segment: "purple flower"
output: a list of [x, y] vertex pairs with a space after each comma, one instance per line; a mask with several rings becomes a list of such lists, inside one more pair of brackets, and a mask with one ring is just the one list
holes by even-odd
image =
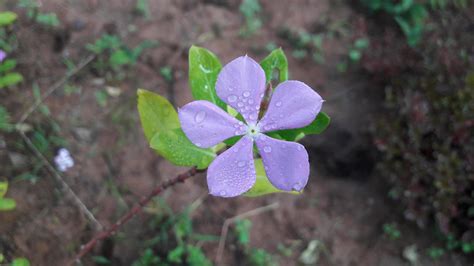
[[210, 164], [207, 174], [207, 181], [210, 194], [223, 197], [234, 197], [242, 194], [251, 189], [256, 180], [256, 174], [253, 155], [254, 141], [262, 159], [265, 170], [270, 182], [278, 189], [286, 191], [301, 191], [307, 183], [310, 169], [307, 152], [302, 144], [275, 139], [267, 136], [263, 133], [279, 130], [301, 128], [311, 123], [321, 109], [323, 100], [319, 95], [304, 83], [297, 81], [286, 81], [280, 84], [275, 88], [267, 110], [262, 119], [258, 120], [261, 102], [264, 96], [266, 84], [265, 74], [260, 65], [247, 55], [233, 60], [224, 67], [219, 74], [216, 84], [216, 90], [218, 97], [241, 114], [247, 123], [241, 122], [210, 102], [201, 100], [189, 103], [179, 110], [179, 117], [183, 131], [192, 143], [199, 147], [208, 148], [218, 144], [231, 137], [243, 135], [241, 139], [233, 146], [221, 154]]
[[6, 52], [5, 52], [2, 50], [0, 50], [0, 62], [2, 62], [7, 56]]

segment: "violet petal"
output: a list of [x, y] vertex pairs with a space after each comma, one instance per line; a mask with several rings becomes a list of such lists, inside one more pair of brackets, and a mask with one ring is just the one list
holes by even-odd
[[253, 140], [249, 137], [245, 136], [233, 146], [217, 157], [209, 166], [207, 174], [207, 182], [210, 194], [222, 197], [233, 197], [238, 196], [248, 191], [254, 184], [256, 180], [256, 175], [253, 154]]
[[293, 81], [285, 81], [277, 86], [273, 94], [267, 110], [265, 114], [259, 123], [259, 125], [261, 132], [265, 132], [286, 129], [301, 128], [308, 125], [314, 120], [321, 109], [323, 100], [320, 95], [303, 82], [291, 80]]
[[198, 147], [207, 148], [214, 146], [231, 137], [245, 133], [247, 128], [246, 125], [231, 116], [215, 105], [207, 101], [201, 100], [189, 103], [179, 109], [178, 114], [182, 129], [190, 141]]
[[247, 56], [243, 56], [235, 59], [226, 65], [224, 67], [219, 74], [216, 84], [216, 90], [217, 94], [221, 99], [240, 113], [248, 124], [256, 124], [258, 117], [260, 106], [265, 90], [265, 73], [259, 64], [251, 58]]
[[266, 173], [271, 183], [278, 189], [286, 191], [301, 191], [306, 185], [308, 181], [310, 169], [309, 163], [308, 154], [303, 145], [298, 143], [279, 140], [263, 135], [263, 134], [256, 138], [256, 144], [263, 161]]

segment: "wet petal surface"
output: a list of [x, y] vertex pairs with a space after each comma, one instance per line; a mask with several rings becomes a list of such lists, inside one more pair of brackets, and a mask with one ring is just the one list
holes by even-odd
[[297, 81], [286, 81], [278, 85], [273, 94], [267, 110], [264, 116], [259, 123], [261, 132], [265, 132], [286, 129], [301, 128], [308, 125], [314, 120], [321, 109], [323, 100], [322, 100], [321, 96], [304, 83]]
[[234, 136], [244, 134], [246, 131], [247, 127], [244, 123], [239, 121], [231, 116], [215, 105], [207, 101], [194, 101], [182, 107], [178, 112], [179, 117], [182, 129], [191, 142], [198, 147], [207, 148], [214, 146], [227, 139]]
[[218, 76], [216, 87], [217, 94], [221, 99], [240, 113], [248, 124], [255, 124], [257, 121], [261, 102], [264, 95], [265, 87], [265, 73], [259, 64], [251, 58], [247, 56], [243, 56], [236, 59], [225, 65]]
[[207, 176], [207, 182], [210, 194], [222, 197], [233, 197], [238, 196], [248, 191], [254, 184], [256, 179], [256, 175], [253, 157], [253, 140], [245, 135], [240, 141], [220, 155], [212, 162], [208, 169]]
[[308, 154], [303, 145], [298, 143], [279, 140], [263, 135], [263, 134], [256, 138], [256, 144], [263, 161], [265, 171], [270, 181], [276, 188], [287, 191], [301, 191], [306, 185], [308, 181], [310, 168], [309, 163]]

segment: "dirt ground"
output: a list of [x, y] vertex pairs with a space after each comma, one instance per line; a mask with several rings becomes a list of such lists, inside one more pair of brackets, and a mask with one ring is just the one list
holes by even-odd
[[[142, 196], [148, 193], [155, 185], [186, 170], [172, 165], [155, 154], [148, 146], [141, 129], [136, 108], [136, 88], [145, 88], [166, 96], [179, 107], [192, 100], [187, 81], [187, 51], [193, 43], [214, 51], [224, 63], [245, 53], [260, 61], [267, 53], [263, 48], [270, 40], [287, 51], [291, 50], [289, 43], [279, 37], [278, 32], [282, 27], [301, 28], [311, 31], [318, 30], [321, 20], [344, 22], [354, 33], [364, 16], [343, 1], [318, 0], [275, 1], [262, 0], [264, 26], [253, 36], [244, 39], [238, 35], [243, 21], [238, 9], [239, 1], [202, 1], [168, 0], [150, 1], [150, 20], [133, 13], [135, 0], [102, 1], [95, 0], [77, 1], [44, 0], [41, 9], [57, 13], [63, 25], [57, 29], [46, 29], [27, 21], [22, 10], [12, 8], [21, 14], [19, 24], [15, 27], [20, 45], [16, 55], [19, 61], [19, 68], [26, 80], [17, 91], [0, 92], [1, 101], [12, 113], [15, 122], [33, 102], [31, 87], [35, 81], [43, 93], [65, 75], [64, 59], [80, 62], [90, 54], [84, 47], [105, 32], [116, 33], [132, 46], [144, 40], [159, 41], [158, 47], [147, 49], [124, 81], [109, 84], [86, 67], [68, 83], [81, 88], [80, 95], [67, 95], [59, 88], [45, 102], [51, 112], [51, 118], [60, 125], [62, 137], [66, 139], [76, 164], [63, 178], [104, 226], [110, 225]], [[301, 80], [317, 90], [326, 100], [323, 110], [331, 116], [332, 124], [324, 134], [306, 138], [303, 142], [308, 149], [312, 166], [310, 181], [303, 195], [274, 195], [258, 198], [221, 199], [208, 196], [203, 174], [164, 193], [162, 197], [177, 213], [199, 198], [204, 201], [193, 214], [194, 230], [201, 233], [219, 235], [225, 220], [247, 211], [276, 202], [280, 203], [276, 209], [252, 217], [251, 245], [277, 254], [277, 243], [299, 242], [297, 255], [279, 258], [280, 265], [296, 265], [300, 254], [311, 240], [320, 240], [322, 248], [318, 265], [410, 265], [403, 255], [405, 247], [417, 245], [420, 265], [470, 265], [464, 257], [451, 253], [434, 262], [427, 256], [426, 249], [436, 243], [430, 227], [422, 230], [402, 219], [401, 211], [387, 196], [387, 189], [374, 169], [377, 154], [369, 136], [371, 114], [380, 110], [382, 91], [355, 67], [344, 73], [337, 72], [337, 62], [354, 36], [350, 34], [325, 42], [326, 64], [317, 64], [309, 59], [296, 59], [289, 56], [291, 79]], [[69, 198], [60, 192], [59, 185], [46, 171], [35, 184], [25, 181], [13, 183], [9, 193], [18, 203], [16, 211], [0, 214], [0, 245], [8, 256], [27, 256], [34, 265], [65, 265], [94, 233], [92, 225]], [[124, 228], [112, 251], [116, 265], [128, 265], [137, 258], [148, 215], [140, 215]], [[105, 108], [98, 105], [94, 93], [105, 85], [121, 88], [121, 96], [109, 99]], [[383, 235], [383, 224], [397, 222], [403, 237], [395, 242]], [[162, 66], [170, 66], [174, 71], [175, 82], [169, 85], [158, 72]], [[227, 245], [223, 265], [240, 265]], [[217, 252], [217, 242], [202, 246], [212, 260]], [[83, 260], [83, 265], [95, 265], [89, 257]], [[33, 114], [27, 122], [33, 123], [38, 116]], [[7, 1], [3, 7], [15, 6], [13, 1]]]

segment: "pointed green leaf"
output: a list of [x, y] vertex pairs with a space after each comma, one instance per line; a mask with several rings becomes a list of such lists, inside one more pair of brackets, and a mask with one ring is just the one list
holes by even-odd
[[8, 182], [6, 181], [1, 181], [0, 184], [0, 198], [3, 198], [5, 195], [8, 189]]
[[217, 77], [222, 67], [218, 57], [207, 49], [195, 46], [192, 46], [189, 51], [189, 82], [192, 94], [196, 100], [206, 100], [215, 104], [225, 110], [226, 104], [217, 96], [215, 88]]
[[8, 11], [6, 12], [0, 12], [0, 27], [7, 26], [13, 23], [17, 18], [17, 14], [13, 12]]
[[0, 211], [8, 211], [14, 209], [16, 207], [16, 203], [13, 199], [7, 198], [0, 198]]
[[155, 149], [158, 153], [172, 163], [179, 166], [197, 166], [198, 169], [204, 169], [212, 162], [216, 155], [211, 149], [203, 149], [198, 147], [191, 143], [184, 133], [181, 128], [157, 133], [151, 140], [150, 144], [151, 148]]
[[11, 266], [30, 266], [30, 263], [28, 259], [24, 258], [18, 258], [13, 260]]
[[320, 134], [327, 128], [330, 123], [330, 118], [325, 112], [320, 112], [312, 123], [305, 127], [297, 129], [285, 130], [275, 131], [275, 133], [285, 140], [292, 141], [298, 140], [304, 137], [305, 135]]
[[6, 72], [11, 70], [15, 67], [17, 63], [16, 60], [12, 59], [10, 59], [3, 61], [0, 65], [0, 73]]
[[288, 63], [287, 58], [282, 49], [278, 48], [270, 53], [266, 58], [262, 60], [260, 64], [261, 66], [264, 70], [266, 77], [266, 81], [267, 83], [275, 77], [272, 76], [275, 69], [279, 70], [279, 81], [280, 83], [287, 80], [288, 78]]
[[12, 86], [23, 81], [23, 77], [21, 74], [14, 72], [10, 73], [9, 73], [3, 76], [0, 76], [0, 89], [5, 87]]
[[174, 108], [167, 99], [157, 94], [140, 88], [137, 92], [138, 96], [138, 109], [142, 126], [146, 137], [149, 142], [156, 133], [163, 132], [172, 129], [180, 128], [178, 116]]
[[283, 193], [300, 194], [302, 193], [294, 191], [292, 192], [288, 192], [280, 190], [274, 187], [270, 182], [265, 172], [263, 163], [261, 159], [256, 159], [255, 161], [256, 175], [256, 181], [254, 185], [250, 190], [243, 194], [244, 196], [251, 197], [256, 197], [274, 193]]

